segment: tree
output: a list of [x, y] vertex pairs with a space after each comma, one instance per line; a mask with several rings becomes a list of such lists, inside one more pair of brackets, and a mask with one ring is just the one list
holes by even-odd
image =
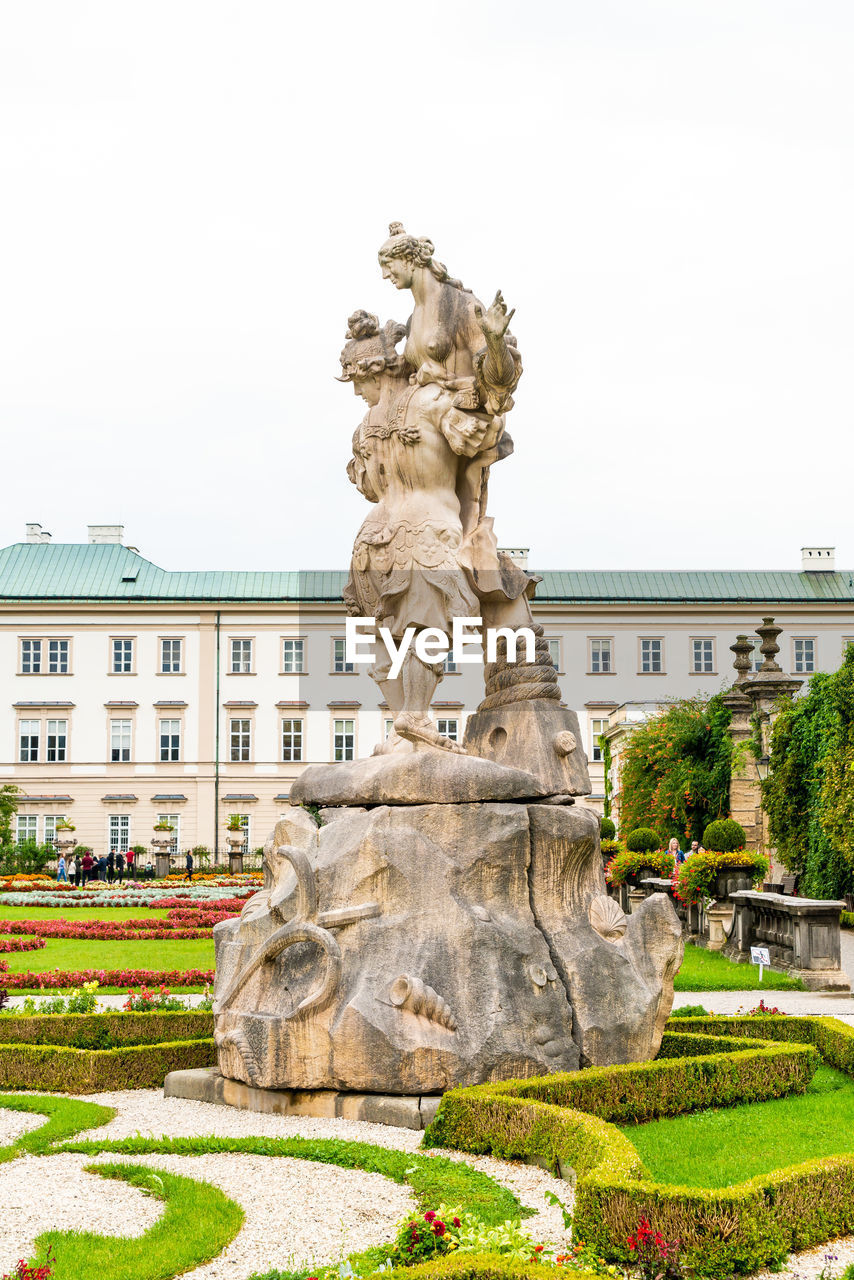
[[19, 788], [13, 784], [4, 784], [0, 789], [0, 850], [9, 851], [15, 843], [12, 830], [13, 822], [18, 810], [18, 797], [24, 793]]
[[708, 700], [699, 697], [672, 703], [657, 715], [651, 717], [633, 732], [625, 749], [621, 774], [620, 826], [623, 833], [638, 827], [653, 827], [661, 837], [664, 845], [674, 836], [680, 840], [700, 840], [708, 821], [729, 815], [729, 790], [732, 766], [732, 741], [727, 730], [732, 714], [724, 707], [720, 694]]
[[762, 785], [763, 803], [769, 818], [769, 833], [786, 868], [800, 876], [800, 891], [807, 896], [835, 899], [854, 889], [854, 646], [849, 646], [841, 668], [833, 674], [819, 673], [813, 676], [807, 696], [783, 705], [772, 732], [769, 776]]

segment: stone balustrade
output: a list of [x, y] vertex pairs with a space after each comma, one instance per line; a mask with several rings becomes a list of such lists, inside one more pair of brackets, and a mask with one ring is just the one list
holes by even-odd
[[734, 913], [723, 954], [736, 961], [749, 961], [751, 946], [760, 946], [768, 949], [772, 966], [802, 980], [809, 990], [850, 991], [850, 980], [841, 969], [840, 916], [845, 904], [840, 901], [814, 900], [752, 890], [741, 890], [730, 895]]

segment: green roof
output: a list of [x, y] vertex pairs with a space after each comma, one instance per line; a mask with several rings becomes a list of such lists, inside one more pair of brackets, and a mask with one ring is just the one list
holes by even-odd
[[[129, 602], [197, 601], [215, 603], [244, 602], [335, 602], [341, 599], [346, 571], [208, 571], [188, 572], [163, 570], [130, 549], [114, 544], [17, 543], [0, 550], [0, 601]], [[544, 571], [537, 593], [538, 601], [573, 604], [668, 603], [741, 603], [758, 605], [788, 603], [843, 602], [854, 605], [854, 572], [728, 571]]]

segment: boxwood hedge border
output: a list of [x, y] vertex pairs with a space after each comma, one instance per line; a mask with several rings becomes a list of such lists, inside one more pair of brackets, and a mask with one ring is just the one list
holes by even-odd
[[425, 1135], [425, 1143], [541, 1164], [569, 1180], [577, 1179], [574, 1232], [616, 1264], [629, 1262], [627, 1240], [643, 1215], [668, 1239], [681, 1239], [683, 1261], [696, 1275], [723, 1278], [777, 1264], [791, 1251], [803, 1250], [854, 1230], [854, 1155], [808, 1161], [726, 1188], [707, 1190], [657, 1183], [649, 1177], [632, 1142], [610, 1122], [678, 1114], [709, 1105], [730, 1105], [804, 1090], [819, 1058], [854, 1076], [854, 1029], [832, 1018], [782, 1017], [711, 1017], [670, 1021], [657, 1061], [453, 1090], [445, 1094], [436, 1118]]

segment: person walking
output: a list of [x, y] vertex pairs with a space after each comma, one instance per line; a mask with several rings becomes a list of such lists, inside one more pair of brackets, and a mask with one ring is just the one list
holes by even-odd
[[116, 849], [111, 847], [106, 862], [106, 881], [111, 884], [115, 881], [115, 869]]
[[102, 855], [98, 860], [97, 877], [99, 881], [105, 882], [107, 873], [107, 855]]
[[136, 876], [136, 855], [133, 848], [129, 848], [126, 855], [126, 863], [128, 878], [135, 880]]
[[67, 875], [69, 884], [76, 883], [77, 861], [73, 852], [67, 864]]
[[88, 883], [91, 878], [94, 860], [88, 849], [81, 859], [81, 864], [83, 875], [83, 882]]
[[61, 853], [58, 860], [57, 875], [57, 883], [63, 882], [68, 883], [68, 878], [65, 856]]
[[74, 881], [76, 887], [80, 887], [83, 875], [82, 856], [78, 853], [74, 860]]
[[115, 863], [115, 871], [118, 882], [121, 886], [122, 885], [125, 866], [125, 858], [121, 850], [116, 852]]
[[191, 882], [194, 868], [194, 861], [192, 852], [188, 850], [185, 862], [187, 880]]

